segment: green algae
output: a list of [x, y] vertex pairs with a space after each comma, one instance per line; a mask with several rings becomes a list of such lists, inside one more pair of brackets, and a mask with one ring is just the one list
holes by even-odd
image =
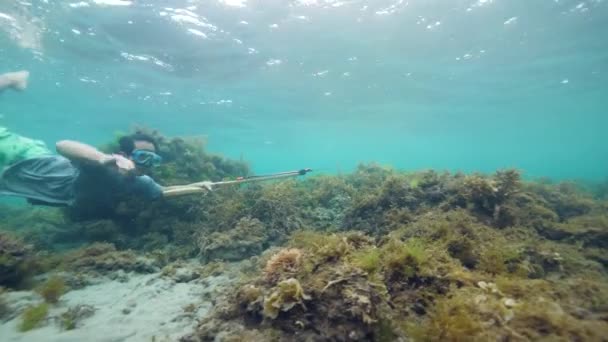
[[53, 276], [44, 283], [39, 287], [37, 288], [37, 292], [42, 296], [47, 303], [54, 304], [58, 302], [61, 296], [67, 292], [67, 287], [64, 280], [61, 277]]
[[353, 253], [352, 258], [352, 262], [356, 267], [360, 268], [365, 271], [372, 274], [380, 270], [381, 266], [381, 251], [374, 246], [374, 247]]
[[265, 298], [263, 306], [263, 315], [271, 319], [276, 319], [278, 316], [280, 311], [289, 311], [296, 305], [301, 305], [305, 310], [306, 308], [304, 301], [312, 298], [305, 294], [298, 280], [292, 278], [279, 282], [274, 290], [270, 295]]
[[5, 297], [5, 292], [4, 288], [0, 287], [0, 320], [2, 319], [9, 313], [10, 309], [8, 304], [7, 304], [4, 295]]
[[63, 330], [72, 330], [77, 329], [81, 321], [95, 314], [95, 310], [92, 306], [80, 304], [79, 305], [73, 306], [69, 308], [59, 316], [59, 321], [60, 325]]
[[[375, 164], [362, 164], [352, 173], [221, 189], [205, 195], [147, 204], [124, 199], [108, 218], [66, 223], [62, 229], [57, 219], [47, 220], [57, 234], [36, 246], [44, 246], [81, 236], [87, 241], [109, 241], [64, 256], [64, 268], [78, 272], [152, 269], [139, 261], [137, 253], [148, 252], [162, 265], [197, 256], [212, 273], [223, 267], [220, 260], [236, 261], [250, 258], [248, 270], [233, 290], [224, 294], [210, 317], [204, 320], [189, 341], [211, 338], [220, 330], [227, 339], [244, 340], [251, 336], [259, 340], [404, 340], [423, 341], [446, 340], [601, 340], [600, 332], [607, 332], [608, 303], [607, 276], [608, 206], [593, 189], [576, 184], [525, 180], [517, 170], [501, 170], [489, 175], [428, 171], [405, 173]], [[248, 174], [245, 164], [208, 154], [202, 141], [162, 138], [161, 149], [168, 162], [156, 175], [164, 184], [205, 179], [218, 180]], [[25, 233], [28, 242], [44, 240]]]
[[44, 303], [37, 305], [28, 307], [23, 313], [21, 317], [21, 321], [18, 327], [20, 331], [25, 332], [33, 329], [40, 326], [46, 318], [48, 314], [49, 310], [49, 304]]
[[32, 246], [27, 244], [21, 239], [12, 234], [0, 232], [0, 286], [13, 287], [18, 287], [32, 274], [28, 269], [29, 263], [33, 257]]
[[[512, 170], [500, 171], [490, 177], [483, 176], [441, 175], [430, 172], [420, 175], [391, 175], [391, 171], [374, 168], [371, 178], [382, 179], [383, 185], [372, 185], [366, 178], [350, 185], [366, 186], [365, 191], [349, 193], [353, 198], [345, 218], [365, 233], [354, 239], [334, 228], [323, 231], [302, 230], [293, 234], [285, 247], [296, 248], [303, 258], [296, 272], [279, 269], [275, 279], [295, 276], [304, 293], [310, 296], [305, 308], [294, 306], [270, 322], [261, 323], [259, 319], [263, 300], [276, 290], [264, 278], [244, 280], [249, 294], [227, 300], [236, 304], [229, 319], [213, 318], [199, 327], [198, 336], [207, 336], [214, 325], [227, 321], [236, 326], [235, 337], [250, 329], [279, 335], [283, 339], [304, 340], [308, 338], [347, 339], [337, 322], [332, 331], [313, 331], [309, 329], [312, 315], [320, 325], [333, 324], [341, 319], [359, 322], [350, 339], [383, 341], [407, 338], [415, 341], [533, 339], [598, 340], [607, 329], [605, 297], [606, 272], [601, 251], [605, 251], [601, 234], [606, 231], [597, 209], [565, 212], [562, 202], [560, 212], [544, 198], [544, 190], [561, 191], [545, 184], [540, 191], [522, 180], [517, 172]], [[566, 230], [567, 223], [584, 233], [551, 241], [544, 229], [551, 226]], [[316, 190], [328, 204], [334, 192]], [[426, 189], [435, 189], [444, 188], [441, 196], [425, 194]], [[407, 210], [408, 216], [390, 215], [400, 210]], [[587, 195], [573, 195], [569, 188], [566, 197], [583, 197]], [[363, 294], [353, 289], [367, 288], [371, 291]], [[319, 312], [318, 306], [337, 310]], [[362, 307], [349, 307], [354, 301]], [[384, 223], [387, 219], [394, 220], [389, 226]], [[354, 277], [364, 282], [351, 282]], [[333, 183], [323, 179], [323, 184]]]

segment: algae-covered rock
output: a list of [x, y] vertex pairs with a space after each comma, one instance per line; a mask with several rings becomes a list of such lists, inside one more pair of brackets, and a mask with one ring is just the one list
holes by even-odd
[[[513, 283], [498, 284], [479, 282], [478, 288], [466, 287], [455, 289], [448, 296], [437, 298], [437, 302], [431, 312], [420, 322], [406, 324], [406, 331], [416, 340], [432, 341], [489, 340], [565, 340], [602, 341], [608, 328], [608, 323], [592, 316], [582, 319], [568, 312], [550, 294], [560, 286], [543, 282], [528, 283], [520, 281], [525, 288], [514, 291]], [[537, 296], [543, 292], [546, 296]], [[517, 296], [513, 299], [510, 295]]]
[[304, 196], [302, 187], [301, 189], [294, 180], [287, 180], [285, 181], [268, 184], [251, 193], [252, 197], [252, 201], [250, 211], [250, 215], [264, 224], [269, 235], [269, 239], [275, 241], [281, 241], [293, 231], [300, 229], [303, 225], [303, 213], [298, 205]]
[[595, 261], [599, 252], [583, 254], [576, 246], [544, 239], [534, 228], [514, 227], [496, 229], [491, 221], [480, 222], [474, 212], [461, 209], [447, 212], [429, 212], [385, 237], [375, 240], [358, 233], [330, 234], [302, 231], [293, 234], [286, 247], [270, 255], [258, 269], [257, 274], [244, 279], [190, 338], [194, 340], [208, 338], [221, 327], [232, 329], [224, 335], [227, 340], [244, 338], [250, 334], [276, 340], [304, 341], [315, 340], [366, 340], [389, 341], [409, 338], [414, 341], [542, 339], [557, 340], [600, 340], [608, 327], [608, 283], [602, 264]]
[[268, 260], [264, 269], [264, 274], [267, 281], [271, 283], [276, 283], [283, 277], [287, 276], [290, 277], [296, 274], [299, 270], [302, 264], [302, 251], [296, 248], [289, 248], [287, 249], [283, 249], [276, 253]]
[[117, 251], [113, 244], [97, 243], [90, 246], [70, 253], [66, 255], [63, 267], [69, 270], [80, 272], [86, 272], [100, 274], [106, 274], [115, 270], [131, 271], [141, 273], [150, 273], [159, 270], [155, 260], [140, 256], [131, 251]]
[[281, 311], [285, 312], [291, 310], [296, 305], [301, 305], [304, 310], [306, 307], [304, 301], [312, 298], [305, 294], [298, 280], [290, 277], [289, 279], [279, 282], [270, 295], [265, 298], [263, 305], [263, 315], [272, 319], [276, 319]]
[[4, 295], [5, 290], [1, 287], [0, 288], [0, 321], [2, 321], [5, 316], [8, 315], [10, 309], [8, 304], [6, 302]]
[[562, 223], [556, 223], [540, 230], [541, 234], [553, 240], [564, 240], [582, 244], [586, 247], [593, 247], [608, 248], [608, 215], [590, 215], [586, 216], [579, 216], [568, 220]]
[[[523, 340], [602, 340], [608, 319], [607, 232], [608, 203], [600, 200], [603, 190], [570, 182], [527, 181], [517, 170], [500, 170], [494, 173], [403, 172], [375, 164], [361, 164], [351, 173], [221, 188], [206, 195], [167, 199], [149, 203], [128, 198], [119, 201], [106, 218], [66, 224], [61, 234], [24, 234], [38, 245], [51, 245], [57, 241], [72, 242], [76, 234], [87, 240], [105, 240], [113, 244], [96, 244], [68, 255], [63, 266], [69, 270], [106, 274], [115, 270], [149, 272], [157, 264], [169, 264], [161, 273], [177, 282], [187, 282], [223, 273], [227, 264], [212, 260], [238, 261], [250, 257], [236, 286], [214, 300], [213, 314], [202, 320], [198, 330], [184, 340], [344, 341]], [[164, 185], [247, 176], [246, 164], [206, 153], [203, 141], [165, 138], [155, 132], [165, 164], [154, 171], [153, 177]], [[46, 232], [54, 230], [49, 214], [36, 213], [26, 219], [44, 219]], [[186, 265], [181, 261], [198, 255], [206, 264], [201, 267]], [[156, 263], [136, 255], [139, 250], [154, 256]], [[80, 281], [65, 279], [72, 287]], [[119, 278], [126, 278], [125, 272], [116, 272]], [[13, 215], [0, 216], [5, 221]]]
[[7, 233], [0, 232], [0, 286], [11, 287], [18, 286], [21, 281], [29, 275], [28, 271], [26, 267], [27, 262], [32, 258], [32, 247], [26, 244], [21, 240]]
[[215, 232], [208, 235], [204, 233], [200, 236], [199, 244], [202, 257], [206, 260], [213, 260], [217, 259], [229, 261], [235, 261], [245, 259], [251, 256], [261, 253], [266, 246], [266, 242], [268, 235], [263, 224], [256, 218], [245, 217], [238, 221], [236, 225], [233, 229], [223, 232]]
[[43, 284], [36, 289], [39, 294], [44, 298], [45, 302], [53, 304], [57, 303], [60, 297], [67, 292], [67, 287], [65, 282], [63, 278], [56, 276], [50, 278]]
[[313, 340], [370, 340], [382, 320], [382, 309], [388, 307], [386, 288], [381, 284], [376, 284], [361, 270], [349, 264], [348, 256], [357, 250], [369, 246], [369, 241], [356, 234], [326, 235], [311, 233], [299, 233], [292, 238], [291, 247], [279, 251], [272, 255], [260, 269], [260, 276], [241, 286], [223, 302], [228, 304], [216, 309], [214, 318], [205, 322], [200, 325], [196, 337], [209, 336], [216, 325], [237, 327], [230, 338], [243, 338], [250, 333], [259, 334], [279, 339], [300, 341]]
[[103, 219], [105, 220], [100, 220], [84, 222], [80, 224], [84, 236], [88, 241], [95, 242], [106, 242], [110, 241], [112, 242], [117, 241], [120, 237], [121, 232], [119, 227], [114, 221], [107, 219]]
[[96, 309], [92, 306], [84, 304], [80, 304], [68, 308], [68, 309], [59, 316], [61, 329], [68, 330], [72, 330], [78, 328], [81, 324], [83, 320], [92, 316], [95, 314]]

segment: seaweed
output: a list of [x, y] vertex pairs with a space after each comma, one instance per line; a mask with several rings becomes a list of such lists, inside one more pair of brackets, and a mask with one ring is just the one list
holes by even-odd
[[79, 324], [85, 319], [92, 316], [95, 312], [95, 308], [89, 305], [80, 304], [69, 308], [59, 316], [60, 321], [60, 325], [63, 330], [72, 330], [78, 328]]
[[49, 310], [49, 304], [44, 303], [37, 305], [28, 307], [23, 313], [21, 317], [21, 321], [18, 327], [20, 331], [25, 332], [33, 329], [42, 325], [42, 324], [47, 317]]
[[45, 302], [52, 304], [57, 303], [60, 297], [67, 292], [67, 287], [64, 280], [60, 277], [54, 276], [49, 279], [37, 289], [37, 292], [44, 298]]
[[289, 278], [278, 283], [272, 293], [264, 299], [263, 308], [263, 315], [271, 319], [276, 319], [281, 311], [285, 312], [291, 310], [296, 305], [301, 305], [303, 309], [307, 309], [304, 303], [305, 299], [310, 301], [311, 297], [305, 294], [298, 280], [293, 278]]
[[136, 255], [133, 251], [117, 251], [113, 244], [96, 243], [87, 247], [70, 252], [64, 258], [61, 267], [67, 270], [84, 273], [100, 274], [104, 274], [121, 269], [125, 271], [132, 271], [142, 273], [150, 273], [158, 270], [157, 261]]
[[9, 313], [10, 309], [9, 305], [7, 304], [4, 295], [5, 297], [5, 291], [1, 286], [0, 289], [0, 320], [1, 320]]
[[271, 257], [267, 262], [263, 272], [267, 281], [271, 283], [277, 283], [281, 277], [288, 276], [288, 277], [296, 274], [301, 266], [302, 262], [302, 251], [296, 248], [291, 248], [287, 249], [282, 249]]
[[[282, 340], [297, 341], [330, 340], [420, 341], [455, 340], [601, 340], [608, 329], [608, 256], [608, 205], [600, 188], [586, 184], [525, 179], [518, 170], [508, 169], [489, 174], [440, 172], [432, 170], [408, 173], [372, 163], [359, 165], [353, 173], [342, 175], [325, 175], [219, 189], [209, 194], [147, 203], [125, 197], [104, 219], [74, 221], [49, 211], [0, 213], [3, 227], [23, 230], [26, 241], [50, 250], [44, 254], [35, 252], [20, 240], [0, 234], [0, 275], [18, 275], [10, 282], [13, 287], [24, 278], [22, 270], [34, 264], [36, 272], [60, 267], [81, 274], [119, 271], [152, 272], [167, 264], [161, 274], [177, 281], [189, 281], [223, 273], [228, 261], [241, 261], [241, 278], [218, 298], [210, 316], [202, 319], [197, 331], [182, 340]], [[156, 134], [165, 164], [155, 171], [155, 178], [167, 185], [207, 179], [221, 180], [250, 174], [246, 163], [207, 153], [204, 139], [168, 138]], [[58, 243], [105, 241], [57, 257], [49, 254]], [[183, 262], [199, 255], [200, 268]], [[66, 326], [74, 327], [70, 314], [66, 315]], [[199, 303], [187, 307], [194, 313]]]
[[213, 260], [217, 259], [231, 261], [241, 260], [260, 253], [264, 248], [267, 242], [268, 234], [263, 224], [258, 219], [249, 217], [243, 217], [238, 221], [233, 229], [221, 232], [214, 232], [210, 234], [204, 233], [200, 234], [199, 241], [200, 254], [204, 260]]
[[27, 270], [27, 266], [33, 255], [32, 250], [32, 246], [25, 243], [20, 239], [8, 233], [0, 232], [0, 286], [11, 287], [18, 287], [25, 279], [29, 277], [31, 273]]
[[[195, 336], [210, 336], [219, 326], [228, 328], [227, 338], [242, 338], [252, 333], [287, 340], [393, 340], [406, 337], [416, 341], [455, 340], [556, 339], [597, 340], [608, 327], [602, 317], [606, 317], [607, 289], [600, 253], [604, 245], [595, 243], [596, 251], [583, 253], [572, 240], [570, 244], [548, 240], [533, 227], [496, 227], [494, 217], [488, 212], [480, 216], [479, 208], [473, 207], [446, 211], [431, 210], [418, 215], [417, 219], [375, 239], [360, 232], [328, 233], [305, 230], [294, 232], [285, 247], [269, 256], [255, 275], [245, 278], [234, 296], [227, 295], [225, 306], [200, 325]], [[501, 196], [495, 195], [495, 200], [503, 204], [518, 199], [522, 194], [518, 178], [510, 175], [502, 175]], [[581, 216], [576, 222], [601, 227], [603, 219]], [[532, 200], [524, 203], [543, 206], [530, 194]], [[518, 210], [526, 207], [516, 204]]]

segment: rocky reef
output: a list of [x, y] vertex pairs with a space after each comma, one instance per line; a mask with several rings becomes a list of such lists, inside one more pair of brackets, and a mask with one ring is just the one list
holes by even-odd
[[32, 246], [26, 244], [20, 239], [8, 233], [0, 232], [0, 286], [7, 287], [17, 287], [28, 275], [27, 265], [32, 256]]
[[[242, 266], [240, 276], [228, 289], [216, 294], [210, 311], [192, 303], [188, 312], [206, 312], [195, 331], [181, 338], [185, 341], [236, 341], [247, 340], [294, 341], [372, 341], [557, 340], [604, 341], [608, 333], [608, 203], [602, 185], [523, 179], [518, 170], [500, 170], [492, 174], [467, 174], [430, 171], [403, 172], [373, 164], [362, 164], [354, 172], [343, 175], [320, 175], [306, 178], [222, 188], [208, 194], [146, 203], [126, 197], [112, 207], [99, 211], [88, 208], [26, 210], [10, 208], [3, 212], [3, 228], [20, 233], [21, 237], [0, 233], [0, 286], [15, 287], [26, 278], [23, 265], [34, 265], [29, 273], [67, 272], [66, 288], [81, 287], [78, 276], [105, 276], [123, 272], [160, 275], [177, 283], [205, 282], [238, 261]], [[152, 176], [165, 186], [195, 181], [229, 179], [250, 174], [246, 163], [208, 154], [201, 140], [162, 137], [156, 132], [165, 164]], [[64, 292], [59, 281], [45, 276], [50, 304]], [[66, 327], [77, 326], [78, 310], [65, 313]]]
[[[322, 177], [291, 184], [302, 228], [289, 230], [282, 249], [271, 249], [259, 258], [257, 267], [220, 300], [212, 315], [204, 319], [195, 333], [185, 337], [183, 341], [241, 340], [314, 341], [319, 340], [434, 341], [487, 340], [603, 340], [608, 334], [608, 280], [606, 270], [606, 202], [572, 183], [555, 184], [524, 181], [516, 170], [503, 170], [489, 176], [478, 174], [401, 173], [371, 165], [362, 165], [354, 174], [340, 177]], [[310, 213], [323, 212], [317, 208], [340, 211], [319, 219]]]

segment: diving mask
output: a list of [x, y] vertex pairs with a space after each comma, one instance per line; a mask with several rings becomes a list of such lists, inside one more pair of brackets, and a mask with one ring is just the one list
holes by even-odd
[[160, 165], [162, 161], [162, 157], [155, 153], [151, 151], [143, 150], [135, 150], [131, 155], [133, 161], [137, 166], [144, 167], [155, 167]]

